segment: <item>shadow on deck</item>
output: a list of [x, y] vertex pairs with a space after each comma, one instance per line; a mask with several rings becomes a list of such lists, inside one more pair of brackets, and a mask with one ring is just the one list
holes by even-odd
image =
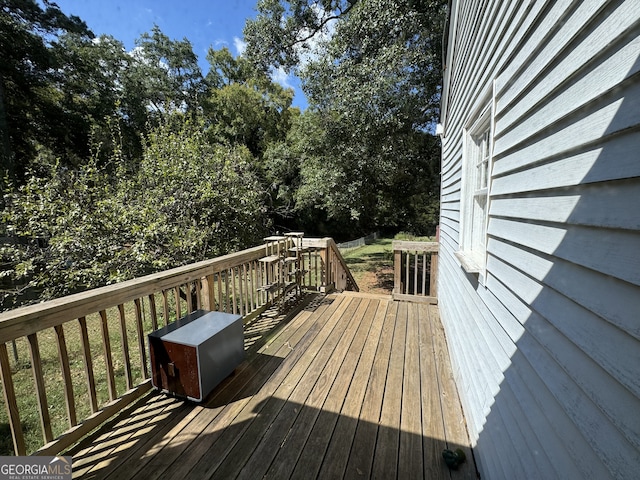
[[[353, 294], [335, 294], [327, 296], [310, 295], [296, 313], [285, 318], [261, 317], [244, 327], [247, 359], [215, 389], [204, 404], [196, 404], [153, 392], [116, 418], [95, 435], [66, 454], [73, 455], [74, 478], [152, 479], [161, 478], [277, 478], [346, 478], [424, 478], [428, 479], [477, 478], [476, 470], [451, 369], [443, 331], [436, 306], [392, 301], [389, 297]], [[456, 471], [449, 471], [440, 455], [444, 448], [465, 450], [468, 460]]]

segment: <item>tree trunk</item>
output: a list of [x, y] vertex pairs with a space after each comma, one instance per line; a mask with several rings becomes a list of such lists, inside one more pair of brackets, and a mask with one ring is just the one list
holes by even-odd
[[15, 179], [15, 165], [14, 156], [11, 149], [11, 144], [5, 104], [4, 91], [4, 79], [0, 74], [0, 207], [4, 206], [3, 194], [6, 186], [4, 180], [5, 175], [11, 181]]

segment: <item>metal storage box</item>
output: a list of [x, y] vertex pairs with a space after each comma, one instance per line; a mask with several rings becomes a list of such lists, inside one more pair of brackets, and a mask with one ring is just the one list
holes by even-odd
[[244, 360], [244, 342], [242, 317], [238, 315], [198, 310], [163, 328], [149, 334], [150, 357], [152, 370], [152, 383], [154, 387], [172, 394], [200, 402]]

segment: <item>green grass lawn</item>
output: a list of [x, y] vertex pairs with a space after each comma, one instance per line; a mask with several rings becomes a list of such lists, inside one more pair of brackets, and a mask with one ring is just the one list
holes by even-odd
[[391, 293], [393, 286], [393, 259], [392, 242], [392, 238], [374, 240], [371, 244], [346, 250], [342, 252], [346, 262], [357, 284], [362, 292], [380, 293]]
[[401, 233], [392, 238], [382, 238], [374, 241], [368, 245], [342, 250], [341, 252], [359, 287], [361, 292], [366, 292], [384, 294], [391, 294], [393, 287], [393, 253], [392, 244], [393, 240], [422, 241], [434, 241], [428, 237], [418, 237]]

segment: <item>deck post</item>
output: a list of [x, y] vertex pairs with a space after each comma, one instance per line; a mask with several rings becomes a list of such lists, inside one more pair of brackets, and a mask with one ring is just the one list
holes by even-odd
[[402, 256], [402, 252], [399, 250], [394, 250], [394, 283], [393, 294], [401, 294], [402, 292], [401, 278]]

